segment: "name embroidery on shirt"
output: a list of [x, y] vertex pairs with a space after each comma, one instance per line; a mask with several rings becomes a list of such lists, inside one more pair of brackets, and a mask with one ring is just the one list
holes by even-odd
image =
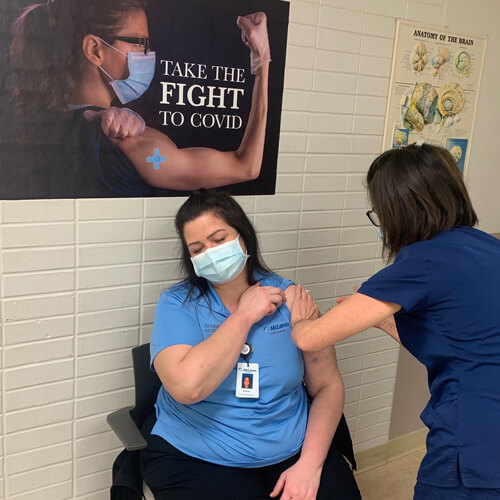
[[289, 327], [291, 323], [287, 322], [286, 323], [282, 323], [269, 326], [264, 329], [265, 333], [269, 333], [272, 335], [285, 332]]
[[212, 333], [221, 325], [210, 323], [205, 323], [204, 328], [204, 332], [207, 333]]

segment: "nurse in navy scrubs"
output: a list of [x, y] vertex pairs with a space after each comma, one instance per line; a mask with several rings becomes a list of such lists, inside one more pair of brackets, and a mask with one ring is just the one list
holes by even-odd
[[294, 316], [301, 319], [294, 323], [292, 337], [302, 351], [316, 351], [373, 326], [377, 326], [399, 341], [427, 368], [431, 399], [420, 417], [429, 429], [426, 454], [419, 469], [414, 498], [420, 500], [477, 500], [500, 499], [500, 321], [498, 288], [500, 281], [500, 241], [476, 228], [477, 218], [456, 164], [447, 150], [423, 143], [385, 152], [372, 163], [367, 176], [368, 193], [373, 209], [367, 213], [372, 223], [380, 228], [385, 252], [391, 264], [366, 281], [355, 294], [340, 301], [339, 305], [319, 319], [311, 320], [307, 317], [313, 305], [311, 296], [301, 287], [297, 288]]
[[[151, 341], [151, 363], [162, 382], [156, 405], [156, 413], [142, 428], [149, 445], [141, 454], [143, 478], [158, 500], [263, 500], [271, 497], [286, 500], [359, 500], [360, 496], [352, 471], [342, 454], [351, 455], [352, 448], [341, 450], [334, 435], [343, 422], [344, 389], [333, 348], [329, 346], [317, 352], [303, 354], [290, 339], [295, 285], [267, 269], [261, 261], [255, 231], [240, 206], [227, 194], [202, 191], [192, 194], [177, 213], [176, 226], [182, 243], [183, 261], [187, 278], [162, 294], [157, 305]], [[317, 307], [313, 305], [310, 316], [317, 317]], [[309, 407], [306, 388], [313, 399]]]

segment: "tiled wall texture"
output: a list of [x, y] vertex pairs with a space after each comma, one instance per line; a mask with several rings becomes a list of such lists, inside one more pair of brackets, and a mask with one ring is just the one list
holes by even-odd
[[[0, 202], [1, 238], [1, 382], [0, 446], [4, 454], [0, 464], [0, 498], [12, 500], [108, 499], [111, 478], [110, 467], [121, 446], [106, 424], [106, 413], [133, 402], [133, 383], [130, 348], [149, 340], [155, 305], [161, 291], [180, 279], [177, 242], [172, 218], [183, 199], [116, 199]], [[266, 263], [280, 274], [306, 284], [325, 312], [335, 300], [383, 266], [376, 231], [364, 215], [368, 207], [362, 180], [372, 159], [380, 152], [391, 61], [395, 16], [444, 26], [447, 0], [292, 0], [284, 104], [276, 196], [238, 198], [257, 228]], [[357, 450], [363, 450], [387, 441], [398, 350], [396, 343], [376, 330], [370, 330], [336, 346], [346, 390], [346, 414]]]

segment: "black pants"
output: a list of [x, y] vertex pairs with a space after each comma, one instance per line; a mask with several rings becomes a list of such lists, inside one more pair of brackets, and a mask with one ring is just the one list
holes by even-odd
[[[154, 417], [147, 421], [142, 430], [149, 446], [141, 452], [141, 467], [143, 478], [153, 492], [156, 500], [269, 500], [269, 494], [273, 489], [281, 473], [295, 463], [300, 458], [298, 454], [280, 463], [258, 468], [239, 468], [223, 466], [203, 461], [186, 455], [158, 436], [150, 434], [155, 421]], [[361, 497], [350, 466], [337, 450], [331, 448], [324, 464], [317, 500], [360, 500]]]

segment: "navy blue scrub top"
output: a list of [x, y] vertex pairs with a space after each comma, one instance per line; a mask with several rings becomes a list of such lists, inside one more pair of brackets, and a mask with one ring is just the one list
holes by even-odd
[[89, 109], [100, 110], [100, 107], [90, 106], [72, 111], [79, 118], [80, 132], [79, 150], [88, 152], [87, 163], [87, 170], [94, 167], [102, 184], [113, 193], [114, 197], [119, 196], [132, 197], [165, 196], [169, 194], [167, 190], [153, 187], [147, 184], [141, 177], [133, 164], [117, 145], [112, 142], [103, 132], [99, 123], [87, 122], [83, 116], [84, 111]]
[[0, 199], [78, 198], [167, 196], [173, 194], [168, 190], [151, 187], [142, 179], [131, 161], [103, 132], [100, 123], [87, 121], [84, 116], [85, 110], [102, 110], [95, 106], [85, 106], [71, 111], [52, 113], [44, 119], [43, 126], [35, 129], [36, 133], [27, 144], [19, 145], [12, 139], [10, 144], [3, 144], [0, 148]]
[[463, 226], [437, 234], [432, 240], [418, 242], [402, 249], [393, 263], [373, 276], [359, 288], [359, 293], [381, 300], [400, 304], [401, 310], [394, 315], [401, 342], [428, 369], [428, 380], [431, 397], [420, 417], [429, 429], [427, 440], [427, 453], [422, 462], [417, 481], [434, 486], [453, 487], [461, 484], [471, 488], [500, 488], [500, 293], [500, 240], [474, 228]]

